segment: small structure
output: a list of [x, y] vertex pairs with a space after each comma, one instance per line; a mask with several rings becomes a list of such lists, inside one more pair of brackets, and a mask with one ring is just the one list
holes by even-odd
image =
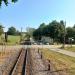
[[24, 45], [31, 45], [31, 41], [29, 40], [25, 40], [24, 43]]
[[45, 44], [53, 44], [53, 39], [49, 37], [43, 36], [42, 35], [41, 41]]

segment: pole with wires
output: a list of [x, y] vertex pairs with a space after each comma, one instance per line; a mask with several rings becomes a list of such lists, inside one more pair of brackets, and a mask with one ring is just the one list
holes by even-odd
[[20, 43], [22, 40], [22, 29], [24, 28], [21, 27], [20, 39]]
[[66, 22], [65, 20], [64, 29], [64, 37], [63, 44], [63, 48], [65, 48], [65, 42], [66, 30]]

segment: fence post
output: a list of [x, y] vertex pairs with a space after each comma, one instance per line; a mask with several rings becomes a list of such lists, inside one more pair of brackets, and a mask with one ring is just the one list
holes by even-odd
[[50, 60], [48, 60], [48, 72], [50, 69]]

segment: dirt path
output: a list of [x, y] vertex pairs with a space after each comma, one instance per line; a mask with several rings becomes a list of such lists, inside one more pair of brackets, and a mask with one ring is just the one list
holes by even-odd
[[51, 70], [48, 70], [48, 66], [44, 63], [43, 58], [41, 60], [41, 54], [37, 52], [39, 51], [37, 50], [33, 49], [35, 50], [31, 50], [31, 56], [32, 60], [31, 58], [32, 64], [31, 63], [32, 67], [32, 74], [30, 75], [59, 75], [59, 73], [55, 72], [53, 72], [54, 68], [53, 65], [50, 66]]
[[50, 48], [50, 50], [61, 53], [72, 57], [75, 57], [75, 52], [68, 51], [60, 49], [54, 48]]
[[34, 63], [33, 64], [34, 75], [46, 75], [48, 74], [43, 71], [45, 71], [45, 67], [43, 63], [43, 61], [42, 61], [40, 56], [36, 50], [34, 50], [34, 53], [32, 50], [32, 58], [34, 59], [32, 59]]
[[30, 47], [34, 48], [32, 47], [37, 48], [47, 48], [53, 51], [61, 53], [72, 57], [75, 57], [75, 52], [67, 51], [62, 49], [58, 49], [58, 47], [56, 47], [49, 45], [34, 45]]

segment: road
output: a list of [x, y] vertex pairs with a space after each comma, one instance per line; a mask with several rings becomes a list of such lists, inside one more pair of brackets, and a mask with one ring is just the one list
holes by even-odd
[[13, 49], [11, 48], [16, 49], [14, 50], [24, 47], [25, 48], [29, 47], [27, 48], [47, 48], [53, 51], [67, 55], [73, 57], [75, 57], [75, 52], [68, 51], [61, 49], [57, 49], [62, 46], [60, 45], [55, 45], [57, 46], [53, 45], [27, 45], [29, 46], [25, 45], [16, 45], [12, 46], [2, 46], [4, 47], [0, 46], [0, 50], [4, 50]]
[[73, 57], [75, 57], [75, 52], [73, 52], [61, 49], [54, 48], [50, 48], [50, 50], [60, 53]]
[[48, 48], [50, 50], [60, 53], [73, 57], [75, 57], [75, 52], [73, 52], [61, 49], [57, 49], [61, 46], [48, 45], [31, 45], [29, 46], [25, 46], [25, 47], [38, 48]]

